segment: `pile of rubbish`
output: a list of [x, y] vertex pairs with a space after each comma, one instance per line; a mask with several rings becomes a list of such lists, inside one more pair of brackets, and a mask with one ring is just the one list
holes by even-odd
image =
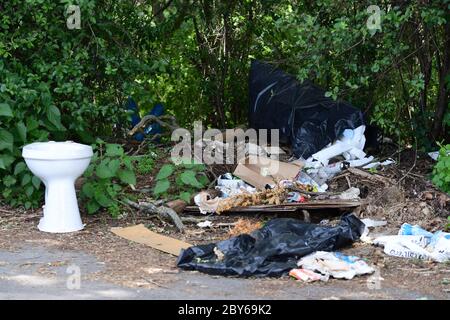
[[341, 219], [339, 225], [332, 227], [318, 225], [304, 222], [297, 219], [285, 218], [271, 219], [266, 225], [250, 234], [244, 234], [216, 243], [195, 246], [182, 250], [177, 261], [177, 267], [188, 270], [197, 270], [205, 273], [219, 275], [258, 276], [279, 276], [287, 273], [296, 267], [300, 258], [317, 251], [333, 251], [346, 246], [359, 239], [364, 229], [364, 225], [354, 214], [346, 214]]
[[[351, 186], [343, 192], [329, 192], [327, 182], [346, 169], [367, 178], [371, 174], [364, 171], [396, 163], [391, 158], [380, 161], [365, 153], [366, 139], [365, 134], [366, 126], [361, 112], [348, 103], [335, 101], [325, 96], [325, 91], [309, 82], [298, 83], [294, 77], [263, 62], [255, 61], [251, 65], [250, 84], [250, 127], [256, 129], [279, 129], [281, 141], [289, 145], [293, 155], [292, 159], [281, 161], [278, 157], [286, 152], [277, 146], [245, 143], [245, 156], [239, 160], [235, 169], [219, 176], [214, 190], [205, 190], [193, 197], [197, 209], [203, 214], [222, 214], [237, 208], [255, 208], [256, 212], [271, 211], [283, 206], [301, 208], [314, 203], [330, 208], [353, 208], [359, 205], [360, 189]], [[145, 241], [141, 228], [138, 240], [168, 253], [178, 252], [177, 267], [187, 270], [196, 270], [213, 275], [256, 276], [275, 276], [288, 275], [300, 281], [328, 281], [330, 277], [338, 279], [351, 279], [356, 276], [374, 273], [375, 268], [357, 256], [345, 255], [338, 251], [359, 241], [367, 245], [383, 246], [385, 254], [396, 257], [432, 260], [439, 262], [450, 261], [450, 234], [440, 231], [431, 233], [416, 225], [403, 224], [397, 235], [381, 235], [374, 238], [370, 235], [371, 229], [385, 226], [388, 221], [379, 221], [366, 218], [361, 220], [348, 210], [337, 225], [317, 224], [290, 218], [275, 218], [262, 225], [239, 223], [240, 232], [232, 232], [229, 239], [215, 243], [192, 245], [175, 240], [162, 240], [160, 235], [147, 233]], [[196, 224], [201, 228], [212, 228], [212, 222], [207, 220]], [[218, 141], [213, 140], [208, 143], [227, 145], [222, 136]], [[383, 176], [374, 175], [373, 180], [383, 182]], [[163, 242], [172, 243], [168, 248], [159, 246]], [[357, 205], [347, 207], [348, 203]]]
[[[238, 159], [238, 163], [233, 173], [228, 172], [218, 178], [216, 189], [220, 191], [220, 196], [215, 198], [206, 191], [197, 195], [194, 200], [201, 213], [220, 213], [237, 207], [273, 205], [282, 205], [288, 203], [303, 203], [314, 200], [358, 200], [360, 191], [356, 188], [351, 188], [341, 195], [327, 193], [328, 188], [327, 181], [344, 170], [353, 167], [369, 169], [396, 163], [391, 158], [381, 162], [363, 152], [366, 143], [365, 132], [366, 128], [361, 112], [348, 103], [334, 101], [330, 98], [325, 97], [325, 91], [308, 82], [300, 84], [294, 77], [263, 62], [254, 61], [251, 68], [250, 79], [250, 127], [256, 129], [278, 129], [280, 133], [280, 140], [291, 145], [294, 158], [289, 161], [279, 161], [279, 155], [285, 152], [277, 146], [259, 145], [247, 143], [245, 147], [245, 158]], [[227, 141], [222, 142], [223, 134], [218, 141], [209, 141], [213, 144], [219, 143], [227, 145]]]
[[316, 252], [302, 258], [298, 263], [299, 269], [292, 269], [289, 273], [289, 275], [297, 279], [306, 282], [310, 282], [319, 280], [326, 281], [331, 277], [339, 279], [346, 279], [350, 280], [359, 275], [372, 274], [375, 270], [374, 268], [368, 265], [365, 261], [358, 257], [354, 256], [348, 256], [338, 252], [334, 252], [316, 251]]
[[445, 262], [450, 261], [450, 234], [442, 231], [431, 233], [416, 225], [403, 224], [397, 235], [386, 235], [372, 239], [368, 236], [370, 228], [386, 225], [386, 221], [378, 221], [370, 219], [359, 220], [355, 215], [349, 213], [343, 215], [338, 225], [332, 226], [308, 223], [296, 219], [286, 218], [272, 219], [262, 227], [248, 234], [241, 234], [220, 242], [203, 245], [193, 246], [182, 249], [177, 261], [177, 266], [186, 270], [194, 270], [215, 275], [232, 275], [245, 277], [252, 276], [279, 276], [287, 274], [294, 278], [306, 282], [319, 281], [328, 281], [330, 277], [338, 279], [351, 279], [356, 276], [371, 274], [375, 271], [374, 267], [369, 265], [366, 261], [356, 256], [345, 255], [335, 250], [349, 246], [356, 241], [360, 241], [377, 246], [384, 246], [384, 252], [390, 256], [428, 260], [433, 260], [437, 262]]
[[373, 240], [373, 243], [384, 247], [384, 252], [389, 255], [398, 257], [419, 259], [426, 260], [432, 260], [440, 262], [450, 261], [450, 234], [442, 231], [438, 231], [434, 233], [429, 232], [417, 225], [411, 225], [405, 222], [401, 227], [397, 235], [382, 236]]
[[[334, 199], [347, 200], [359, 200], [359, 189], [351, 188], [342, 194], [327, 193], [328, 188], [327, 181], [344, 170], [351, 167], [360, 167], [366, 169], [393, 164], [393, 160], [388, 160], [381, 162], [375, 161], [373, 156], [367, 157], [363, 150], [365, 144], [364, 131], [364, 125], [354, 129], [345, 129], [343, 136], [327, 147], [320, 151], [311, 155], [308, 159], [299, 159], [289, 162], [281, 161], [261, 155], [249, 154], [238, 163], [233, 173], [225, 173], [218, 178], [216, 188], [219, 192], [219, 197], [213, 197], [205, 190], [193, 198], [201, 213], [220, 213], [238, 207], [265, 205], [281, 205], [287, 203], [302, 203], [314, 200], [330, 200]], [[329, 161], [340, 157], [344, 160], [331, 162]]]
[[[342, 171], [351, 168], [371, 169], [394, 164], [394, 160], [379, 161], [363, 152], [366, 144], [364, 119], [360, 111], [348, 103], [335, 101], [326, 97], [323, 90], [308, 82], [299, 84], [295, 78], [265, 63], [254, 61], [251, 68], [250, 81], [250, 127], [257, 129], [279, 129], [281, 141], [290, 144], [295, 161], [279, 161], [277, 156], [284, 152], [278, 148], [272, 155], [268, 150], [272, 147], [253, 145], [246, 147], [245, 159], [241, 159], [233, 173], [227, 173], [218, 177], [216, 189], [219, 193], [219, 197], [213, 197], [206, 191], [199, 193], [193, 200], [203, 214], [228, 212], [234, 208], [256, 206], [260, 209], [288, 204], [299, 204], [323, 200], [358, 201], [360, 193], [359, 188], [351, 187], [340, 193], [328, 192], [327, 182]], [[360, 220], [352, 214], [345, 214], [337, 227], [317, 225], [294, 219], [274, 219], [258, 230], [238, 235], [217, 243], [195, 246], [181, 251], [177, 263], [180, 268], [213, 274], [247, 276], [278, 276], [286, 273], [301, 281], [327, 281], [331, 277], [341, 279], [351, 279], [355, 276], [374, 273], [374, 268], [358, 257], [345, 255], [336, 251], [358, 240], [365, 243], [384, 246], [385, 253], [393, 256], [435, 260], [441, 262], [450, 260], [450, 235], [442, 232], [430, 233], [417, 226], [403, 225], [397, 236], [381, 236], [373, 240], [369, 235], [370, 229], [386, 225], [386, 221], [367, 219]]]

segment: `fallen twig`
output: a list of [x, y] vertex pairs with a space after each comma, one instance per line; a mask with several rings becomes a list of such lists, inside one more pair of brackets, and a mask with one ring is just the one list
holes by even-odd
[[404, 174], [402, 178], [399, 179], [397, 183], [399, 184], [397, 185], [401, 185], [401, 183], [411, 172], [415, 167], [417, 162], [417, 138], [416, 141], [416, 146], [415, 151], [414, 162], [410, 169]]
[[208, 220], [209, 222], [209, 219], [205, 219], [204, 217], [200, 218], [190, 217], [181, 217], [181, 219], [183, 222], [190, 223], [196, 223], [205, 222], [203, 221]]
[[[172, 131], [180, 127], [176, 124], [174, 116], [168, 115], [163, 115], [158, 117], [153, 115], [145, 115], [138, 124], [131, 129], [128, 133], [129, 136], [132, 136], [147, 125], [147, 123], [152, 122], [157, 122], [163, 127], [169, 128], [171, 132]], [[164, 121], [165, 120], [171, 121], [171, 123]]]
[[16, 213], [15, 212], [10, 210], [2, 209], [0, 207], [0, 212], [12, 214]]
[[169, 289], [167, 286], [164, 286], [158, 283], [153, 280], [145, 278], [146, 277], [140, 277], [144, 280], [150, 283], [162, 288]]
[[184, 225], [182, 221], [176, 212], [172, 209], [161, 205], [159, 206], [153, 203], [147, 202], [136, 203], [130, 200], [126, 200], [127, 204], [136, 209], [141, 210], [147, 213], [155, 214], [163, 220], [171, 220], [176, 227], [177, 227], [180, 232], [184, 232]]
[[137, 147], [136, 151], [134, 151], [132, 155], [134, 156], [138, 155], [142, 147], [145, 145], [146, 141], [145, 138], [140, 144], [139, 142], [138, 149]]
[[380, 175], [376, 174], [372, 174], [370, 173], [357, 168], [351, 167], [346, 170], [351, 173], [357, 175], [363, 178], [365, 178], [373, 182], [380, 182], [386, 185], [392, 184], [392, 183], [391, 179], [389, 179]]
[[212, 226], [215, 227], [232, 227], [236, 225], [237, 223], [235, 222], [233, 223], [216, 223]]
[[337, 175], [332, 178], [331, 179], [330, 181], [336, 180], [343, 177], [348, 176], [350, 173], [348, 171], [344, 171], [344, 172]]

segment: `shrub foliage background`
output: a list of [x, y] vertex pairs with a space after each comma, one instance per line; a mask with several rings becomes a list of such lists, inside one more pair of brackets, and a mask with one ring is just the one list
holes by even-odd
[[[346, 99], [364, 110], [369, 120], [401, 144], [416, 143], [422, 150], [435, 148], [434, 141], [445, 138], [450, 124], [449, 97], [450, 75], [450, 0], [379, 1], [381, 30], [371, 31], [366, 26], [373, 13], [366, 11], [372, 1], [230, 0], [133, 0], [114, 1], [110, 0], [9, 0], [0, 3], [0, 198], [14, 205], [36, 206], [42, 191], [39, 180], [30, 174], [20, 156], [22, 145], [35, 141], [70, 139], [92, 144], [98, 136], [109, 141], [120, 135], [126, 116], [122, 104], [132, 94], [145, 113], [157, 101], [165, 102], [168, 112], [177, 117], [179, 123], [189, 126], [195, 118], [218, 128], [246, 123], [247, 107], [247, 79], [251, 58], [264, 59], [282, 67], [302, 79], [308, 78], [328, 89], [327, 94], [337, 99]], [[79, 5], [81, 10], [81, 29], [69, 30], [66, 25], [66, 9], [69, 4]]]

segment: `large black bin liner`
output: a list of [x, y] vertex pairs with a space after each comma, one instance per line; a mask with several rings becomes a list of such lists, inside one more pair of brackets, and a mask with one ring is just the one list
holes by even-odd
[[362, 112], [347, 102], [337, 101], [325, 96], [325, 91], [307, 80], [302, 83], [298, 82], [295, 77], [275, 68], [271, 65], [260, 61], [254, 60], [251, 65], [249, 89], [250, 98], [249, 113], [250, 128], [259, 129], [280, 129], [280, 141], [291, 144], [295, 156], [306, 158], [319, 151], [329, 143], [334, 141], [342, 134], [345, 129], [354, 129], [364, 124]]
[[[194, 246], [182, 251], [177, 261], [177, 267], [189, 270], [197, 270], [205, 273], [219, 275], [256, 276], [281, 276], [296, 266], [297, 261], [302, 257], [316, 251], [333, 251], [350, 244], [359, 239], [365, 226], [354, 214], [346, 214], [341, 219], [339, 225], [331, 227], [307, 223], [297, 219], [281, 218], [271, 220], [265, 226], [251, 234], [244, 234], [216, 243]], [[215, 249], [221, 252], [217, 255]], [[222, 260], [218, 257], [223, 254]]]

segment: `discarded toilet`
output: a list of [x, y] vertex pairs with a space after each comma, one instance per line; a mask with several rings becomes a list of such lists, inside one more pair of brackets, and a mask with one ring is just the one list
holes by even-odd
[[56, 233], [71, 232], [81, 230], [84, 226], [82, 223], [79, 211], [74, 184], [76, 179], [84, 173], [88, 166], [93, 155], [92, 147], [85, 145], [69, 141], [63, 142], [39, 142], [26, 145], [23, 149], [22, 155], [28, 167], [32, 173], [42, 180], [46, 188], [45, 193], [45, 204], [43, 207], [43, 218], [41, 218], [38, 229], [42, 231]]

